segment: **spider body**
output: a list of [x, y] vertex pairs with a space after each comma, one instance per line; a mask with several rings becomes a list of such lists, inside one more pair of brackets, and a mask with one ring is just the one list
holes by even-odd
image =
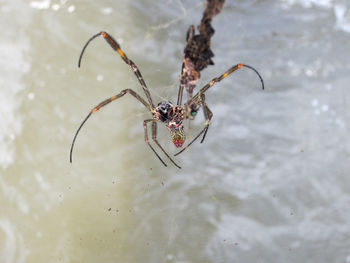
[[181, 147], [185, 141], [185, 137], [183, 124], [183, 120], [185, 116], [183, 108], [179, 106], [175, 106], [169, 102], [161, 101], [155, 109], [153, 115], [153, 119], [157, 120], [164, 123], [168, 129], [171, 135], [173, 143], [177, 147]]
[[143, 99], [138, 93], [131, 89], [125, 89], [113, 96], [103, 101], [93, 108], [82, 122], [77, 130], [73, 139], [70, 151], [70, 162], [72, 162], [72, 157], [75, 141], [82, 127], [90, 116], [101, 108], [127, 94], [130, 94], [143, 104], [152, 115], [152, 119], [147, 119], [143, 121], [145, 140], [146, 143], [162, 163], [167, 166], [150, 143], [148, 135], [148, 124], [152, 122], [152, 140], [164, 154], [176, 167], [180, 168], [163, 148], [157, 140], [157, 123], [159, 122], [164, 124], [170, 132], [173, 144], [177, 147], [181, 147], [184, 143], [186, 137], [184, 131], [183, 119], [193, 119], [196, 115], [201, 106], [203, 109], [205, 120], [205, 126], [193, 140], [184, 148], [174, 155], [176, 156], [186, 149], [203, 134], [201, 142], [203, 142], [210, 124], [211, 119], [213, 115], [205, 101], [205, 92], [216, 83], [220, 81], [233, 72], [243, 67], [253, 70], [258, 76], [262, 84], [264, 90], [264, 85], [263, 80], [259, 73], [252, 67], [244, 64], [238, 64], [230, 68], [222, 75], [213, 79], [201, 89], [182, 106], [183, 85], [180, 84], [176, 106], [169, 102], [163, 101], [155, 106], [148, 88], [139, 70], [134, 62], [127, 57], [118, 44], [108, 33], [102, 31], [90, 38], [84, 46], [79, 58], [78, 68], [80, 66], [82, 57], [86, 48], [91, 41], [101, 35], [107, 42], [121, 57], [125, 63], [129, 65], [136, 76], [143, 90], [147, 100]]

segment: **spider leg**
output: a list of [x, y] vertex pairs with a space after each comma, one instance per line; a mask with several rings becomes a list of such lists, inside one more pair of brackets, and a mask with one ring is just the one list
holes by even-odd
[[[144, 120], [144, 125], [143, 123], [145, 136], [145, 141], [154, 153], [162, 163], [163, 165], [167, 167], [166, 163], [164, 162], [152, 146], [149, 142], [148, 136], [147, 125], [148, 122], [155, 121], [154, 119], [147, 119], [149, 120]], [[162, 148], [161, 149], [165, 152]], [[170, 160], [170, 157], [169, 158]]]
[[[189, 74], [187, 73], [186, 72], [185, 65], [186, 57], [185, 59], [186, 55], [185, 53], [183, 60], [181, 71], [180, 84], [178, 94], [177, 106], [181, 106], [182, 103], [183, 91], [185, 85], [187, 90], [188, 88], [189, 83], [186, 83], [186, 74]], [[186, 46], [187, 48], [192, 41], [192, 40], [195, 33], [195, 29], [194, 25], [191, 25], [188, 29], [186, 35]], [[188, 92], [187, 96], [187, 100], [188, 99], [192, 98], [192, 92]], [[186, 54], [186, 47], [184, 51]]]
[[[213, 79], [207, 84], [191, 99], [185, 104], [189, 105], [194, 104], [199, 104], [203, 105], [203, 108], [206, 120], [206, 124], [205, 126], [201, 131], [186, 147], [174, 155], [176, 156], [183, 152], [184, 151], [195, 141], [204, 133], [201, 143], [203, 142], [210, 124], [210, 121], [213, 115], [209, 108], [208, 107], [205, 102], [205, 98], [204, 94], [209, 88], [215, 84], [215, 83], [220, 81], [233, 72], [242, 67], [245, 67], [250, 69], [254, 71], [258, 76], [262, 84], [262, 89], [264, 89], [264, 83], [262, 78], [258, 71], [254, 68], [248, 65], [242, 64], [238, 64], [228, 69], [225, 73], [220, 76]], [[189, 108], [191, 107], [186, 107]]]
[[156, 120], [153, 120], [152, 127], [152, 138], [153, 140], [163, 152], [174, 165], [180, 169], [181, 169], [181, 167], [175, 163], [165, 150], [163, 148], [160, 144], [157, 139], [157, 124]]
[[221, 81], [223, 79], [230, 74], [240, 68], [245, 67], [250, 69], [254, 71], [258, 76], [260, 80], [262, 85], [262, 89], [264, 89], [264, 82], [261, 76], [258, 71], [254, 68], [248, 65], [242, 64], [238, 64], [228, 69], [225, 73], [220, 76], [213, 79], [200, 90], [198, 92], [188, 103], [189, 104], [193, 103], [198, 100], [200, 99], [202, 93], [203, 94], [205, 92], [217, 82]]
[[[177, 105], [180, 106], [181, 106], [182, 102], [183, 90], [184, 86], [185, 85], [181, 83], [182, 79], [182, 78], [183, 77], [181, 75], [180, 81], [179, 89], [178, 94]], [[184, 67], [184, 63], [182, 63], [182, 65], [181, 74], [182, 75], [183, 74]]]
[[128, 58], [125, 53], [121, 50], [120, 46], [116, 40], [106, 32], [102, 31], [95, 35], [90, 38], [84, 46], [79, 58], [78, 67], [80, 67], [83, 54], [89, 43], [94, 39], [100, 36], [102, 36], [106, 41], [121, 57], [124, 61], [126, 63], [131, 66], [132, 71], [133, 71], [142, 87], [145, 93], [149, 103], [153, 109], [155, 107], [152, 100], [150, 93], [146, 84], [141, 74], [141, 73], [133, 61]]
[[92, 114], [97, 111], [101, 108], [105, 106], [111, 102], [123, 96], [128, 93], [135, 97], [138, 100], [143, 104], [144, 104], [149, 111], [152, 111], [152, 109], [150, 105], [141, 97], [134, 91], [130, 89], [124, 89], [118, 94], [105, 100], [100, 103], [95, 107], [91, 110], [87, 116], [80, 125], [74, 136], [71, 147], [70, 152], [70, 162], [72, 163], [73, 148], [74, 148], [75, 141], [81, 129], [85, 123]]
[[203, 109], [206, 121], [206, 124], [205, 131], [200, 143], [204, 143], [203, 142], [206, 136], [210, 123], [211, 120], [213, 116], [213, 114], [207, 105], [205, 101], [205, 96], [206, 95], [202, 94], [202, 98], [201, 102], [202, 100]]
[[208, 107], [205, 101], [205, 96], [203, 93], [201, 96], [201, 101], [198, 103], [202, 104], [203, 108], [204, 115], [206, 120], [205, 122], [205, 126], [193, 140], [184, 148], [173, 156], [176, 156], [183, 152], [184, 151], [195, 141], [203, 134], [201, 141], [202, 144], [204, 140], [208, 130], [213, 114], [209, 108]]

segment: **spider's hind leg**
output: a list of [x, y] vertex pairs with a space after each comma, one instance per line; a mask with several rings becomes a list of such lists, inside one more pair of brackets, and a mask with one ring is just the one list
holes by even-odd
[[206, 125], [204, 129], [205, 129], [204, 134], [202, 138], [200, 143], [203, 143], [204, 140], [208, 130], [210, 123], [211, 120], [213, 116], [213, 114], [207, 105], [205, 101], [205, 96], [203, 93], [201, 96], [201, 103], [203, 106], [203, 108], [204, 116], [206, 120], [205, 125]]

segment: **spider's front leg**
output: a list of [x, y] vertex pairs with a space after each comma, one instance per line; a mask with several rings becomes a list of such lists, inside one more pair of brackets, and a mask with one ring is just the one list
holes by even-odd
[[141, 73], [136, 65], [132, 60], [128, 58], [126, 54], [122, 51], [120, 46], [116, 40], [110, 35], [106, 32], [103, 31], [93, 36], [88, 40], [84, 46], [79, 58], [78, 67], [80, 67], [82, 58], [85, 51], [85, 50], [91, 41], [100, 36], [102, 36], [106, 41], [121, 57], [124, 61], [126, 63], [130, 66], [133, 72], [136, 76], [143, 89], [148, 100], [149, 104], [154, 109], [154, 105], [148, 88], [141, 74]]
[[[187, 116], [191, 116], [194, 117], [196, 113], [196, 110], [191, 112], [189, 111], [193, 108], [199, 108], [198, 105], [202, 105], [203, 107], [204, 112], [206, 120], [206, 122], [205, 126], [202, 130], [184, 149], [174, 155], [176, 156], [183, 152], [185, 150], [204, 133], [201, 143], [202, 143], [205, 137], [210, 124], [210, 120], [211, 120], [213, 114], [212, 113], [209, 109], [205, 102], [205, 98], [204, 93], [211, 87], [216, 83], [219, 82], [232, 73], [239, 69], [243, 67], [247, 68], [255, 72], [258, 76], [260, 80], [262, 85], [262, 89], [264, 89], [264, 83], [262, 78], [258, 71], [254, 68], [248, 65], [242, 64], [238, 64], [230, 68], [224, 73], [218, 77], [214, 78], [202, 88], [198, 91], [196, 95], [186, 103], [187, 112]], [[193, 106], [195, 107], [190, 107]]]

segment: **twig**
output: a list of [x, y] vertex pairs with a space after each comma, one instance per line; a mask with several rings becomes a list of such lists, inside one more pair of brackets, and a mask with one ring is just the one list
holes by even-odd
[[212, 18], [220, 12], [224, 4], [225, 0], [207, 0], [207, 4], [200, 24], [197, 28], [200, 34], [196, 34], [194, 25], [190, 26], [187, 32], [186, 41], [186, 45], [184, 51], [184, 55], [180, 83], [184, 87], [186, 87], [187, 95], [188, 100], [192, 98], [193, 91], [200, 76], [200, 71], [207, 67], [209, 65], [215, 65], [211, 58], [215, 55], [210, 48], [210, 41], [215, 31], [211, 24]]

